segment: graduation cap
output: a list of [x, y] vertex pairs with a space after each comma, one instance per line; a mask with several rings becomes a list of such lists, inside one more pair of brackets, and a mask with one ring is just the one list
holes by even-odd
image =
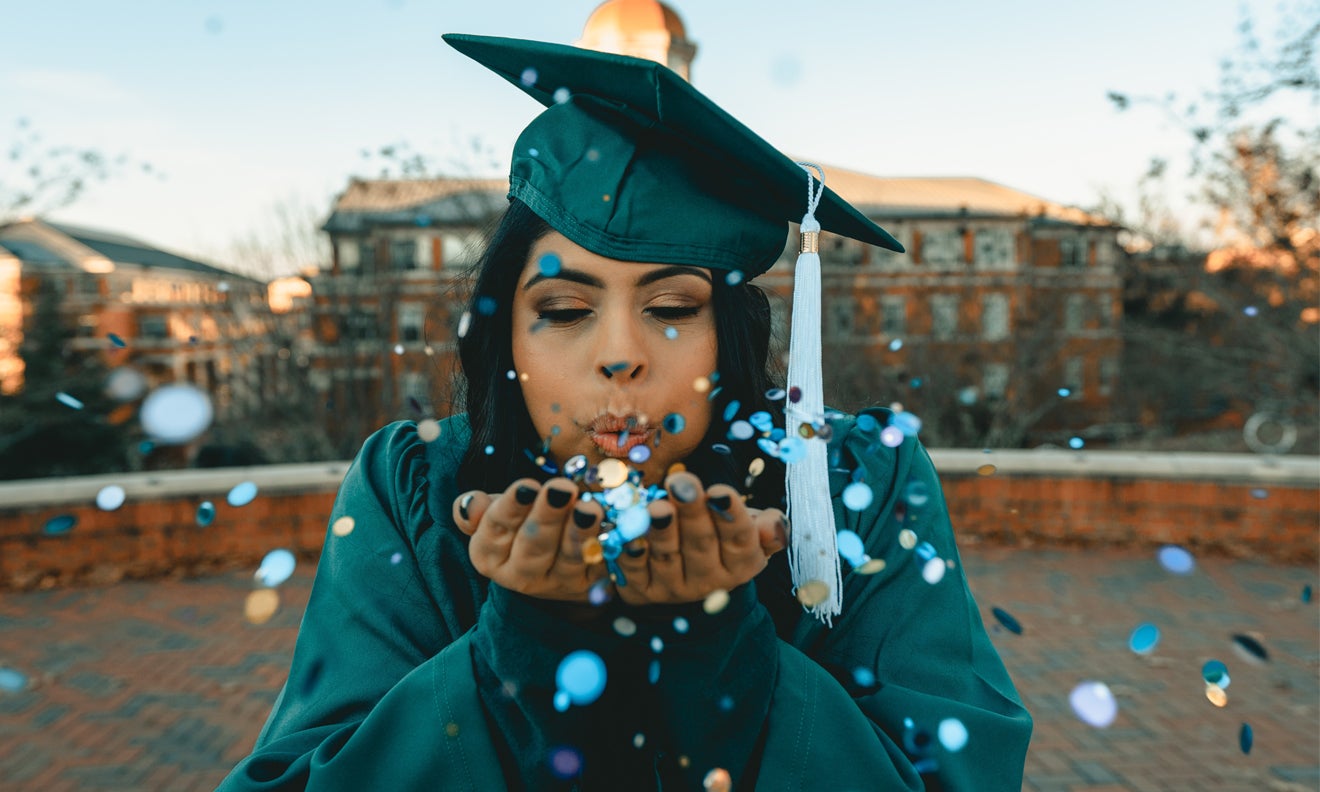
[[[501, 76], [547, 107], [520, 134], [511, 160], [510, 197], [519, 199], [563, 236], [597, 255], [623, 261], [688, 265], [737, 273], [731, 284], [766, 272], [784, 251], [788, 222], [800, 222], [803, 243], [795, 274], [788, 380], [789, 392], [798, 396], [786, 409], [786, 432], [795, 439], [802, 424], [824, 424], [820, 351], [820, 272], [816, 247], [821, 229], [901, 253], [902, 244], [823, 184], [819, 167], [815, 176], [766, 142], [665, 66], [653, 61], [544, 42], [448, 33], [445, 42]], [[798, 590], [808, 582], [824, 583], [829, 595], [807, 604], [825, 622], [840, 611], [842, 585], [829, 493], [825, 441], [807, 441], [805, 457], [787, 465], [788, 516], [794, 528], [790, 537], [790, 564]]]

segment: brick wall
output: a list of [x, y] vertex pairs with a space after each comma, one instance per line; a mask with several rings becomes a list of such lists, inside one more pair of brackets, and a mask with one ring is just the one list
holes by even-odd
[[[1314, 564], [1320, 554], [1320, 459], [1309, 457], [1274, 459], [1250, 455], [1140, 454], [1109, 452], [1007, 451], [988, 454], [973, 451], [933, 450], [960, 543], [1083, 546], [1115, 544], [1155, 547], [1169, 542], [1184, 545], [1195, 553], [1259, 558], [1288, 563]], [[105, 584], [127, 577], [198, 574], [228, 568], [254, 568], [267, 551], [283, 546], [310, 560], [319, 553], [333, 499], [347, 462], [73, 478], [0, 484], [0, 589], [23, 589], [79, 583]], [[230, 488], [249, 479], [261, 486], [257, 498], [243, 507], [230, 507], [224, 499]], [[96, 492], [112, 483], [126, 489], [126, 503], [111, 513], [95, 506]], [[69, 533], [48, 536], [43, 526], [60, 514], [78, 519]], [[203, 500], [213, 502], [217, 513], [213, 524], [199, 528], [194, 517]], [[979, 475], [976, 470], [987, 463], [998, 468], [991, 476]]]

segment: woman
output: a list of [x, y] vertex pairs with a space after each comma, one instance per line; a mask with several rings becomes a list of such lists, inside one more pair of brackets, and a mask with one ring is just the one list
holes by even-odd
[[[222, 784], [225, 789], [345, 788], [426, 789], [1017, 789], [1031, 724], [985, 632], [963, 575], [934, 469], [914, 436], [881, 442], [890, 412], [798, 418], [802, 393], [778, 391], [767, 369], [770, 312], [762, 292], [743, 281], [769, 268], [782, 251], [788, 219], [803, 211], [799, 169], [660, 65], [549, 44], [453, 36], [445, 39], [549, 106], [521, 135], [513, 157], [509, 206], [479, 264], [468, 321], [460, 330], [467, 413], [444, 420], [438, 438], [423, 440], [410, 422], [391, 424], [368, 439], [340, 489], [331, 520], [352, 516], [353, 532], [328, 536], [286, 684], [253, 752]], [[835, 545], [829, 522], [859, 539], [841, 581], [793, 579], [783, 550]], [[831, 192], [821, 191], [810, 204], [825, 229], [900, 250], [898, 243]], [[792, 530], [783, 516], [785, 472], [816, 452], [829, 462], [827, 487], [793, 495], [825, 504], [827, 522], [794, 504]], [[833, 550], [806, 554], [822, 569], [838, 568]]]

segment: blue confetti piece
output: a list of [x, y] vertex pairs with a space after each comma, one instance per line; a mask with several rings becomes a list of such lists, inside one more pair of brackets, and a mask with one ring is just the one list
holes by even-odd
[[1005, 629], [1014, 634], [1019, 635], [1023, 634], [1023, 629], [1019, 621], [1006, 611], [998, 607], [992, 607], [992, 614], [995, 618]]

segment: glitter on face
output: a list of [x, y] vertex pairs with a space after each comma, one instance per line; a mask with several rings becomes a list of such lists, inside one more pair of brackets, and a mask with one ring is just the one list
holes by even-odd
[[256, 497], [258, 490], [257, 486], [254, 482], [246, 481], [234, 486], [229, 492], [226, 497], [227, 502], [234, 507], [240, 507], [248, 504]]
[[562, 262], [559, 256], [552, 252], [547, 252], [540, 256], [538, 260], [538, 266], [540, 273], [546, 277], [555, 277], [560, 273], [562, 266]]
[[105, 511], [112, 511], [117, 509], [125, 502], [126, 496], [125, 490], [121, 486], [115, 485], [110, 485], [101, 489], [96, 496], [96, 503], [99, 508]]
[[1170, 545], [1160, 549], [1157, 555], [1159, 562], [1167, 571], [1180, 575], [1187, 575], [1193, 572], [1195, 565], [1195, 561], [1189, 552], [1181, 547]]
[[1149, 623], [1144, 623], [1137, 626], [1133, 631], [1129, 639], [1129, 649], [1139, 655], [1148, 655], [1153, 651], [1160, 641], [1160, 631], [1156, 625]]
[[1089, 725], [1099, 728], [1105, 728], [1112, 724], [1117, 715], [1117, 702], [1106, 684], [1098, 681], [1086, 681], [1078, 685], [1070, 695], [1070, 704], [1077, 717]]
[[353, 517], [348, 515], [344, 515], [334, 521], [331, 528], [332, 534], [337, 537], [345, 537], [353, 532], [355, 525], [355, 521]]
[[598, 655], [588, 650], [577, 650], [566, 656], [560, 663], [556, 672], [556, 683], [559, 693], [566, 694], [569, 702], [580, 706], [592, 703], [599, 697], [606, 684], [606, 666]]
[[678, 336], [678, 332], [676, 328], [672, 327], [665, 327], [664, 333], [667, 339], [672, 340], [676, 339]]
[[296, 560], [292, 553], [285, 549], [278, 549], [269, 552], [263, 559], [254, 576], [259, 585], [268, 588], [274, 588], [285, 582], [292, 574], [296, 566]]

